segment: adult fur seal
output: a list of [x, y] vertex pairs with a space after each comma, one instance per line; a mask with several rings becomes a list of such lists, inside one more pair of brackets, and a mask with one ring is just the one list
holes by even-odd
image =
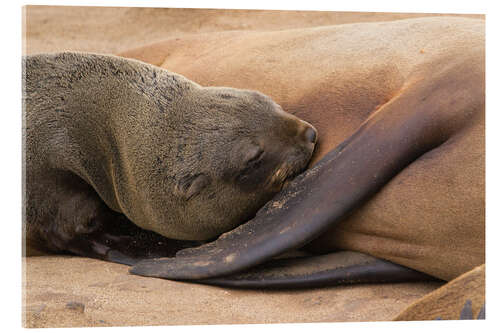
[[[284, 31], [214, 33], [169, 40], [122, 54], [171, 68], [204, 84], [227, 85], [257, 89], [266, 93], [292, 113], [316, 126], [321, 134], [313, 160], [316, 165], [263, 208], [252, 221], [219, 238], [216, 242], [196, 249], [182, 251], [173, 259], [144, 261], [131, 270], [138, 274], [184, 279], [211, 278], [233, 273], [262, 262], [290, 248], [297, 248], [309, 242], [307, 250], [326, 253], [340, 249], [361, 252], [426, 273], [439, 279], [450, 280], [484, 263], [484, 20], [437, 17], [385, 22], [351, 24]], [[310, 285], [317, 277], [325, 283], [328, 266], [311, 264], [312, 269], [294, 271], [298, 274], [286, 276], [299, 284]], [[257, 273], [250, 276], [242, 274], [232, 280], [220, 278], [216, 283], [238, 283], [242, 285], [264, 285], [273, 279], [283, 282], [283, 276], [269, 274], [265, 280]], [[365, 274], [360, 265], [374, 262], [363, 257], [348, 261], [360, 272]], [[371, 268], [372, 276], [383, 273], [375, 263]], [[203, 56], [192, 57], [194, 48]], [[345, 279], [351, 273], [343, 266]], [[247, 246], [243, 250], [236, 245], [244, 242]], [[331, 262], [332, 267], [338, 266], [338, 262]]]
[[[25, 146], [25, 234], [28, 247], [35, 245], [53, 251], [68, 251], [82, 255], [129, 263], [133, 262], [127, 255], [143, 257], [148, 255], [134, 252], [134, 245], [138, 235], [118, 240], [112, 230], [128, 219], [142, 229], [153, 231], [163, 236], [180, 240], [204, 240], [212, 238], [244, 222], [280, 189], [285, 181], [305, 168], [312, 154], [316, 139], [316, 131], [311, 125], [285, 112], [267, 96], [254, 91], [227, 88], [203, 87], [181, 76], [151, 65], [114, 56], [71, 53], [61, 53], [23, 57], [25, 122], [23, 131]], [[125, 242], [126, 253], [113, 246]]]

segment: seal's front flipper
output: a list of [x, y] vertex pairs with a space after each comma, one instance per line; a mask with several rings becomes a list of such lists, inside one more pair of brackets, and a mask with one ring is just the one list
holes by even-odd
[[150, 258], [171, 257], [178, 251], [185, 248], [200, 245], [200, 242], [174, 240], [166, 238], [154, 232], [142, 229], [138, 227], [129, 220], [122, 214], [114, 212], [108, 212], [99, 216], [96, 222], [99, 226], [97, 229], [89, 233], [84, 233], [77, 235], [72, 239], [66, 242], [66, 247], [71, 253], [79, 255], [132, 266], [141, 260]]
[[67, 247], [68, 252], [78, 255], [122, 264], [131, 266], [135, 264], [145, 257], [139, 258], [128, 255], [118, 250], [116, 244], [122, 242], [127, 242], [129, 237], [125, 237], [122, 241], [116, 236], [101, 233], [99, 234], [94, 234], [82, 235], [75, 238], [68, 242]]
[[195, 282], [226, 287], [245, 288], [277, 288], [281, 289], [318, 287], [362, 283], [391, 283], [415, 281], [435, 281], [435, 278], [420, 272], [390, 262], [357, 252], [343, 251], [325, 255], [280, 259], [275, 259], [252, 268], [244, 272], [223, 277], [200, 280]]

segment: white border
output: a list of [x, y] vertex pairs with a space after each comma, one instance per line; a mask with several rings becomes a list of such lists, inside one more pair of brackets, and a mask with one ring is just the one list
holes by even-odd
[[138, 1], [130, 0], [89, 0], [85, 1], [69, 0], [34, 0], [30, 1], [18, 1], [21, 3], [37, 5], [74, 5], [97, 6], [140, 7], [166, 7], [189, 8], [222, 8], [245, 9], [270, 9], [317, 10], [342, 11], [406, 12], [441, 13], [485, 13], [491, 4], [487, 1], [454, 1], [446, 0], [437, 1], [433, 0], [405, 1], [396, 1], [380, 0], [376, 1], [364, 0], [356, 0], [329, 2], [322, 0], [295, 1], [257, 0], [251, 1], [247, 0], [241, 1], [213, 0], [206, 1], [196, 0], [185, 1], [177, 0], [167, 0], [163, 1], [157, 0]]

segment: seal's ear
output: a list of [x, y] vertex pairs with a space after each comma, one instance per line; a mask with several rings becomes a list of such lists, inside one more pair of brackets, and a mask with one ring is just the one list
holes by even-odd
[[245, 149], [245, 152], [242, 157], [241, 161], [245, 167], [246, 166], [256, 161], [261, 157], [264, 152], [260, 146], [255, 144], [254, 144], [249, 147]]
[[207, 186], [210, 182], [210, 178], [204, 174], [198, 174], [193, 176], [189, 175], [181, 178], [176, 184], [175, 193], [178, 196], [187, 200], [201, 192], [201, 190]]

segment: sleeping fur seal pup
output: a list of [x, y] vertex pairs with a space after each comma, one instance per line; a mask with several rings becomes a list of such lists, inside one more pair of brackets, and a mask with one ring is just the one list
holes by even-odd
[[[181, 76], [151, 65], [114, 56], [74, 53], [58, 53], [23, 57], [24, 94], [23, 103], [25, 114], [23, 130], [24, 154], [25, 217], [24, 232], [28, 248], [34, 247], [53, 251], [69, 251], [76, 254], [130, 263], [130, 259], [111, 245], [116, 243], [109, 226], [128, 220], [140, 228], [177, 240], [206, 240], [225, 232], [247, 220], [292, 177], [305, 168], [312, 154], [316, 140], [316, 131], [311, 125], [285, 112], [267, 96], [254, 91], [225, 88], [203, 87]], [[133, 241], [127, 238], [128, 255], [134, 255]]]

